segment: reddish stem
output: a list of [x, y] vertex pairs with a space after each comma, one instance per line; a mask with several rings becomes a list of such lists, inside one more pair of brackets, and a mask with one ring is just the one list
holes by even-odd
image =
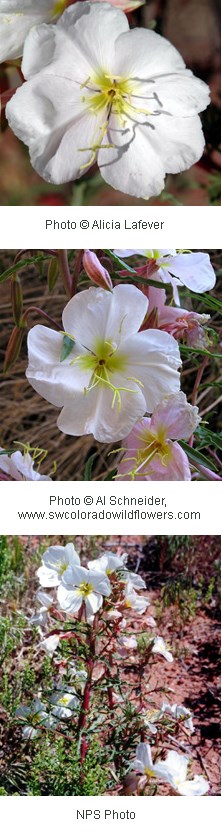
[[60, 331], [61, 331], [61, 326], [49, 315], [40, 308], [36, 306], [29, 306], [25, 311], [23, 315], [22, 322], [25, 323], [25, 320], [27, 316], [30, 312], [36, 312], [45, 318]]
[[[91, 693], [92, 681], [92, 677], [94, 665], [95, 655], [96, 634], [97, 620], [96, 616], [94, 622], [94, 627], [91, 629], [89, 641], [88, 677], [87, 678], [84, 691], [82, 705], [79, 717], [78, 730], [79, 736], [81, 736], [80, 753], [80, 759], [81, 765], [83, 765], [87, 750], [87, 746], [88, 748], [86, 737], [83, 732], [86, 726], [87, 722], [87, 715], [89, 710]], [[83, 771], [82, 773], [82, 780], [83, 778]]]
[[[198, 371], [194, 385], [192, 395], [192, 405], [195, 406], [198, 392], [198, 388], [200, 384], [206, 365], [207, 366], [208, 362], [208, 358], [205, 357], [203, 361], [198, 370]], [[193, 447], [194, 435], [192, 434], [189, 440], [189, 443], [190, 447]]]
[[77, 251], [77, 254], [75, 262], [73, 271], [72, 286], [72, 294], [70, 295], [74, 296], [76, 292], [79, 275], [81, 269], [82, 261], [82, 257], [85, 249], [81, 249]]

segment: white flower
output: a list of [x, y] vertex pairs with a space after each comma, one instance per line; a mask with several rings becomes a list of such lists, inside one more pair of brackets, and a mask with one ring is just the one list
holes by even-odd
[[70, 663], [69, 666], [69, 674], [72, 682], [72, 679], [80, 689], [83, 689], [87, 678], [87, 672], [86, 670], [82, 668], [80, 669], [76, 669], [76, 667], [74, 663]]
[[141, 743], [137, 746], [136, 753], [136, 757], [132, 764], [132, 768], [133, 768], [138, 772], [145, 775], [150, 778], [155, 776], [155, 768], [153, 763], [150, 745], [146, 743]]
[[25, 39], [30, 30], [34, 25], [42, 22], [51, 20], [53, 16], [53, 9], [55, 6], [55, 0], [0, 0], [0, 62], [11, 59], [15, 59], [21, 56]]
[[163, 702], [161, 708], [161, 712], [168, 715], [172, 717], [176, 720], [183, 720], [185, 728], [189, 730], [192, 734], [194, 731], [194, 727], [192, 719], [192, 715], [191, 711], [182, 705], [173, 704], [173, 705]]
[[41, 605], [40, 610], [30, 618], [30, 623], [37, 626], [43, 626], [46, 624], [48, 617], [48, 612], [50, 608], [53, 603], [53, 598], [47, 594], [40, 590], [36, 594], [37, 601], [39, 601]]
[[55, 406], [62, 408], [57, 424], [62, 432], [72, 435], [93, 434], [98, 441], [109, 442], [117, 441], [129, 432], [137, 419], [142, 417], [146, 410], [151, 412], [163, 397], [179, 390], [179, 375], [177, 371], [180, 361], [178, 343], [167, 333], [152, 329], [137, 334], [147, 311], [147, 299], [141, 291], [132, 285], [118, 285], [110, 292], [94, 287], [79, 293], [69, 301], [63, 312], [64, 331], [76, 341], [70, 354], [64, 361], [60, 362], [63, 339], [62, 334], [38, 324], [30, 330], [28, 340], [29, 362], [27, 377], [34, 389]]
[[83, 567], [76, 566], [70, 567], [66, 571], [63, 576], [62, 584], [58, 588], [57, 594], [59, 604], [62, 610], [73, 615], [77, 614], [82, 604], [85, 603], [86, 613], [86, 617], [92, 617], [99, 609], [102, 605], [103, 600], [103, 596], [109, 596], [111, 589], [109, 581], [107, 577], [104, 573], [94, 570], [89, 570]]
[[172, 662], [173, 661], [173, 657], [172, 653], [167, 650], [165, 642], [163, 638], [159, 636], [156, 636], [152, 647], [152, 653], [157, 653], [163, 656], [168, 662]]
[[197, 796], [206, 794], [210, 786], [209, 785], [202, 775], [194, 775], [194, 779], [190, 780], [186, 779], [189, 760], [185, 755], [181, 755], [172, 750], [168, 753], [165, 761], [160, 761], [155, 763], [155, 773], [156, 777], [170, 784], [173, 789], [180, 795], [187, 796]]
[[128, 582], [126, 586], [124, 603], [126, 607], [131, 608], [135, 610], [141, 615], [145, 612], [150, 603], [148, 599], [142, 596], [136, 594], [136, 593], [131, 582]]
[[142, 717], [144, 725], [145, 726], [147, 727], [152, 734], [156, 734], [158, 730], [154, 722], [158, 721], [161, 717], [161, 711], [155, 710], [147, 710], [143, 709], [141, 712]]
[[[68, 0], [0, 0], [0, 62], [12, 59], [16, 59], [22, 55], [25, 38], [33, 26], [42, 22], [49, 22], [56, 19], [64, 10]], [[109, 2], [113, 5], [118, 7], [124, 11], [130, 11], [144, 4], [145, 0], [113, 0], [91, 0], [91, 2]]]
[[156, 263], [157, 279], [165, 283], [171, 283], [173, 287], [175, 303], [179, 305], [179, 296], [177, 288], [185, 286], [192, 291], [199, 293], [205, 292], [210, 290], [214, 287], [216, 280], [216, 276], [207, 253], [199, 252], [184, 253], [176, 250], [114, 250], [114, 253], [122, 258], [126, 258], [137, 254], [144, 256], [148, 259], [153, 259]]
[[72, 543], [68, 543], [65, 547], [58, 545], [49, 547], [42, 556], [43, 565], [37, 570], [37, 574], [40, 584], [44, 587], [57, 587], [61, 580], [66, 569], [70, 566], [80, 565], [80, 560], [78, 555], [76, 552]]
[[40, 642], [40, 647], [44, 649], [49, 656], [53, 656], [54, 653], [60, 641], [60, 636], [57, 634], [52, 634]]
[[39, 699], [35, 699], [37, 700], [33, 700], [29, 707], [21, 704], [17, 709], [15, 714], [19, 719], [23, 720], [27, 720], [31, 723], [24, 726], [22, 732], [22, 736], [26, 739], [32, 739], [42, 734], [42, 727], [49, 728], [56, 728], [56, 722], [54, 718], [46, 711], [45, 706]]
[[111, 552], [106, 552], [98, 559], [88, 561], [88, 568], [91, 569], [99, 570], [103, 572], [110, 576], [117, 571], [123, 568], [127, 559], [128, 555], [124, 555], [118, 556]]
[[79, 706], [79, 700], [76, 694], [73, 693], [71, 689], [69, 691], [65, 691], [63, 686], [60, 688], [58, 684], [57, 691], [51, 694], [49, 698], [49, 702], [55, 707], [51, 710], [53, 715], [61, 720], [69, 719], [73, 714], [73, 710]]
[[88, 562], [88, 568], [101, 570], [106, 573], [110, 577], [114, 573], [121, 571], [120, 574], [121, 581], [127, 582], [131, 582], [134, 588], [139, 589], [146, 589], [146, 585], [143, 579], [136, 573], [129, 572], [126, 567], [126, 563], [128, 556], [126, 552], [120, 556], [116, 555], [111, 552], [107, 552], [102, 555], [99, 559], [93, 560]]
[[121, 657], [125, 658], [129, 655], [131, 651], [135, 651], [137, 648], [137, 640], [135, 635], [130, 635], [132, 636], [122, 636], [118, 638], [117, 639], [117, 647], [118, 653]]
[[120, 10], [107, 3], [78, 2], [66, 10], [56, 25], [41, 24], [31, 30], [25, 42], [22, 71], [27, 83], [22, 85], [8, 103], [6, 111], [9, 123], [15, 134], [29, 146], [32, 165], [45, 180], [57, 184], [80, 178], [96, 161], [106, 182], [128, 194], [146, 198], [160, 193], [163, 188], [165, 172], [175, 173], [187, 169], [201, 157], [205, 145], [198, 113], [206, 108], [209, 102], [209, 94], [207, 85], [186, 69], [182, 57], [168, 41], [149, 29], [137, 28], [130, 30], [126, 15]]
[[38, 471], [34, 471], [34, 462], [28, 451], [23, 454], [21, 451], [16, 451], [9, 456], [9, 455], [2, 453], [2, 449], [0, 449], [0, 472], [7, 473], [13, 480], [40, 481], [52, 481], [50, 476], [41, 475]]
[[109, 622], [110, 621], [114, 621], [118, 620], [122, 618], [122, 613], [118, 610], [115, 608], [113, 608], [105, 612], [103, 617], [105, 621]]
[[175, 751], [169, 752], [165, 761], [157, 761], [153, 763], [150, 745], [142, 743], [137, 746], [136, 757], [132, 765], [135, 770], [149, 778], [153, 778], [168, 783], [179, 795], [190, 796], [203, 795], [208, 792], [209, 787], [208, 783], [201, 775], [195, 775], [193, 780], [186, 780], [187, 771], [189, 760], [186, 756], [180, 755]]

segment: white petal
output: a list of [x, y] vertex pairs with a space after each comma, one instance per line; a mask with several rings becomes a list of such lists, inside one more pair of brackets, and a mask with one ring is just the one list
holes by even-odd
[[44, 566], [40, 566], [36, 573], [38, 577], [39, 581], [40, 584], [44, 587], [45, 587], [49, 588], [58, 586], [59, 582], [59, 578], [58, 573], [54, 570], [51, 569]]
[[122, 343], [125, 338], [129, 338], [131, 334], [135, 334], [141, 326], [146, 314], [148, 306], [148, 301], [145, 295], [135, 286], [128, 284], [119, 284], [114, 289], [112, 295], [110, 293], [111, 301], [107, 325], [106, 337], [111, 336], [114, 341]]
[[155, 132], [154, 128], [145, 129], [143, 125], [131, 123], [129, 119], [125, 121], [125, 126], [123, 131], [122, 123], [118, 117], [111, 116], [109, 122], [109, 129], [103, 140], [103, 145], [110, 144], [114, 145], [113, 149], [101, 147], [98, 153], [98, 163], [103, 179], [114, 188], [131, 195], [146, 198], [160, 194], [164, 186], [164, 179], [166, 170], [164, 164], [164, 152], [156, 148], [155, 139], [151, 137]]
[[207, 793], [209, 789], [209, 783], [203, 777], [199, 775], [195, 775], [193, 780], [181, 782], [178, 786], [178, 791], [180, 795], [187, 796], [196, 796], [203, 795]]
[[183, 58], [173, 45], [166, 39], [151, 30], [139, 29], [134, 29], [127, 33], [120, 35], [116, 43], [116, 57], [118, 69], [118, 73], [132, 78], [145, 80], [161, 77], [168, 73], [174, 73], [181, 72], [185, 67]]
[[89, 617], [97, 612], [102, 605], [103, 600], [102, 595], [101, 595], [96, 592], [92, 592], [87, 596], [85, 600], [86, 612], [86, 616]]
[[23, 720], [28, 718], [30, 714], [31, 710], [30, 707], [25, 706], [23, 705], [19, 705], [16, 710], [15, 713], [16, 717], [17, 717]]
[[181, 391], [174, 395], [170, 396], [162, 401], [154, 411], [151, 420], [151, 431], [159, 426], [164, 426], [166, 430], [166, 437], [172, 439], [188, 439], [196, 428], [200, 420], [198, 416], [198, 409], [189, 404], [187, 401], [185, 393]]
[[6, 108], [8, 122], [14, 133], [29, 147], [30, 159], [34, 168], [46, 181], [58, 184], [76, 179], [86, 172], [86, 167], [82, 171], [81, 166], [91, 165], [90, 161], [92, 157], [92, 145], [99, 141], [99, 133], [101, 125], [105, 118], [105, 113], [97, 115], [86, 109], [80, 100], [80, 87], [74, 81], [51, 74], [39, 73], [20, 87], [12, 97]]
[[140, 576], [136, 573], [130, 572], [129, 575], [129, 579], [135, 589], [146, 589], [146, 585], [144, 581], [141, 576]]
[[81, 593], [75, 589], [71, 590], [67, 589], [64, 585], [60, 584], [58, 588], [57, 595], [59, 604], [62, 610], [66, 611], [68, 613], [73, 614], [78, 613], [83, 600]]
[[118, 412], [117, 400], [112, 408], [113, 396], [113, 392], [107, 387], [96, 387], [84, 395], [80, 393], [76, 393], [76, 398], [67, 399], [62, 411], [58, 419], [57, 424], [60, 430], [65, 433], [72, 435], [80, 435], [92, 433], [97, 441], [109, 442], [118, 441], [130, 431], [137, 419], [143, 416], [146, 409], [146, 404], [143, 393], [135, 383], [127, 382], [123, 379], [122, 385], [134, 390], [131, 392], [121, 392], [121, 408]]
[[121, 11], [105, 4], [98, 5], [88, 4], [79, 2], [66, 10], [57, 24], [58, 29], [66, 30], [68, 37], [72, 36], [75, 43], [75, 47], [79, 49], [79, 53], [87, 56], [88, 63], [92, 69], [98, 72], [98, 67], [103, 71], [105, 67], [107, 72], [111, 72], [115, 70], [115, 42], [120, 34], [128, 31], [129, 27], [126, 15]]
[[95, 591], [102, 594], [106, 596], [110, 595], [111, 591], [111, 586], [108, 577], [102, 572], [95, 569], [90, 569], [89, 572], [88, 578], [90, 583], [92, 584]]
[[[30, 13], [25, 13], [25, 9], [21, 13], [21, 3], [19, 3], [17, 14], [16, 11], [16, 3], [7, 2], [4, 9], [4, 4], [0, 3], [2, 8], [3, 4], [3, 12], [0, 12], [0, 62], [3, 62], [12, 59], [14, 60], [22, 55], [23, 47], [25, 39], [30, 30], [31, 27], [45, 20], [50, 16], [46, 10], [41, 15], [40, 11], [29, 10], [29, 5], [31, 8], [31, 3], [28, 4], [27, 12], [30, 11]], [[50, 7], [52, 4], [52, 0], [50, 0]], [[47, 6], [47, 0], [44, 5]], [[24, 1], [22, 5], [24, 9]]]
[[[13, 478], [12, 479], [18, 480], [22, 480], [22, 476], [11, 459], [12, 459], [12, 457], [1, 453], [0, 460], [0, 471], [9, 475]], [[0, 449], [1, 452], [4, 449]]]
[[152, 769], [153, 765], [150, 745], [145, 743], [140, 743], [137, 747], [136, 752], [136, 756], [138, 760], [142, 763], [143, 767], [144, 768], [148, 767], [146, 768]]
[[41, 735], [41, 731], [30, 726], [24, 726], [22, 730], [22, 734], [23, 738], [28, 739], [32, 739], [40, 736]]
[[130, 375], [141, 381], [143, 385], [143, 393], [146, 400], [146, 410], [151, 413], [164, 396], [178, 391], [180, 386], [180, 379], [177, 370], [180, 364], [180, 356], [177, 341], [165, 332], [161, 332], [156, 329], [148, 329], [135, 336], [126, 344], [126, 348], [130, 370]]
[[211, 264], [209, 255], [204, 253], [193, 253], [189, 254], [181, 254], [174, 257], [169, 268], [170, 271], [189, 289], [198, 293], [204, 292], [210, 290], [214, 287], [216, 280], [216, 276], [213, 268]]
[[53, 330], [40, 325], [36, 325], [29, 331], [28, 340], [29, 365], [26, 374], [29, 381], [33, 388], [48, 401], [58, 407], [63, 406], [65, 398], [74, 390], [79, 386], [82, 388], [88, 384], [91, 373], [86, 373], [79, 370], [77, 376], [75, 363], [71, 365], [71, 361], [81, 352], [81, 348], [76, 345], [64, 362], [60, 362], [61, 351], [63, 343], [63, 336]]
[[180, 117], [175, 118], [164, 114], [164, 115], [157, 117], [155, 122], [155, 117], [150, 117], [150, 121], [155, 127], [155, 131], [149, 134], [149, 141], [155, 148], [157, 154], [161, 156], [166, 173], [177, 173], [186, 170], [199, 160], [203, 153], [205, 142], [200, 119], [198, 116], [184, 118]]
[[78, 587], [83, 582], [88, 584], [89, 578], [89, 573], [88, 569], [79, 565], [69, 565], [63, 574], [63, 582], [65, 585]]
[[111, 293], [99, 288], [91, 288], [78, 294], [70, 300], [63, 312], [63, 322], [65, 331], [73, 335], [78, 342], [89, 349], [94, 349], [96, 341], [108, 339], [117, 344], [132, 333], [136, 333], [142, 323], [146, 313], [148, 304], [145, 295], [137, 288], [132, 285], [120, 285], [114, 288]]

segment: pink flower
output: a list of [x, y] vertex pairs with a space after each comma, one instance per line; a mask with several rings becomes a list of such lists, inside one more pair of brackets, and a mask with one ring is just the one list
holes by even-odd
[[145, 293], [149, 300], [149, 312], [142, 329], [150, 328], [158, 328], [165, 331], [173, 336], [177, 340], [185, 340], [188, 346], [195, 348], [203, 348], [209, 345], [209, 340], [202, 325], [210, 319], [210, 315], [198, 313], [177, 307], [170, 306], [165, 304], [166, 300], [166, 293], [164, 289], [152, 287], [149, 287]]
[[118, 469], [118, 478], [126, 480], [133, 479], [140, 480], [161, 481], [174, 480], [178, 481], [191, 479], [191, 473], [188, 458], [176, 440], [181, 439], [188, 439], [196, 428], [199, 422], [198, 409], [189, 405], [183, 391], [175, 395], [167, 397], [155, 409], [151, 418], [144, 418], [136, 424], [131, 432], [123, 442], [125, 453]]
[[84, 268], [89, 278], [94, 282], [101, 287], [106, 290], [112, 290], [113, 286], [111, 278], [108, 272], [102, 265], [94, 252], [90, 250], [84, 250], [83, 260], [82, 258]]

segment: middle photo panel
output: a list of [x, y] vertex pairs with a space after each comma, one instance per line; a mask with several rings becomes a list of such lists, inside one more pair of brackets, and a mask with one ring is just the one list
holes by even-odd
[[0, 443], [0, 480], [145, 480], [152, 481], [221, 480], [222, 472], [219, 451], [221, 444], [220, 404], [221, 360], [219, 337], [221, 325], [221, 284], [222, 252], [218, 250], [195, 251], [174, 249], [122, 250], [112, 249], [0, 251], [2, 380], [0, 400], [2, 423]]

